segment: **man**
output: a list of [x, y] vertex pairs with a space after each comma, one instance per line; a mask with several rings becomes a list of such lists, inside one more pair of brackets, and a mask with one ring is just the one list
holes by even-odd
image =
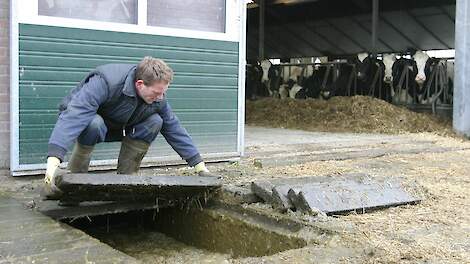
[[141, 163], [150, 146], [160, 132], [175, 151], [201, 176], [211, 176], [191, 138], [172, 111], [165, 95], [173, 76], [173, 71], [164, 61], [150, 57], [145, 57], [138, 65], [122, 64], [109, 64], [100, 66], [86, 76], [64, 99], [59, 108], [60, 114], [49, 141], [44, 193], [45, 198], [53, 198], [60, 194], [60, 190], [54, 185], [54, 179], [68, 149], [76, 141], [73, 151], [68, 164], [68, 169], [73, 173], [83, 173], [88, 171], [91, 154], [95, 144], [102, 142], [122, 141], [121, 147], [118, 159], [117, 174], [137, 174]]

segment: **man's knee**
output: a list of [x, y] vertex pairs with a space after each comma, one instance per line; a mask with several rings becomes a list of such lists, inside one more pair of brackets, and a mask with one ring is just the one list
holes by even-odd
[[103, 119], [100, 115], [95, 115], [94, 119], [93, 119], [87, 127], [86, 129], [95, 132], [100, 132], [104, 129], [106, 129], [106, 127], [105, 123]]
[[155, 139], [162, 128], [163, 122], [162, 118], [158, 114], [154, 114], [141, 123], [135, 125], [131, 137], [135, 139], [140, 139], [150, 143], [155, 140]]
[[159, 114], [154, 114], [148, 118], [143, 122], [149, 132], [153, 134], [158, 134], [162, 127], [163, 123], [163, 121]]
[[100, 115], [95, 115], [94, 119], [90, 122], [86, 128], [80, 135], [78, 139], [79, 143], [86, 145], [93, 145], [97, 143], [102, 142], [105, 140], [107, 129], [106, 125], [103, 119]]

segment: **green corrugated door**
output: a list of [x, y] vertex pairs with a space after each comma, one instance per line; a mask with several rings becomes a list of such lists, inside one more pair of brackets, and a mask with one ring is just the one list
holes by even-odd
[[[57, 118], [57, 106], [63, 97], [91, 70], [99, 65], [109, 63], [137, 63], [143, 56], [152, 56], [164, 59], [175, 70], [175, 78], [168, 92], [168, 99], [177, 115], [194, 140], [202, 154], [237, 152], [238, 110], [238, 42], [195, 39], [187, 38], [69, 28], [23, 24], [19, 26], [19, 61], [20, 73], [19, 96], [19, 165], [45, 163], [48, 140]], [[94, 154], [94, 160], [116, 159], [120, 147], [119, 143], [107, 143], [99, 145]], [[160, 135], [147, 156], [154, 157], [162, 157], [176, 154]]]

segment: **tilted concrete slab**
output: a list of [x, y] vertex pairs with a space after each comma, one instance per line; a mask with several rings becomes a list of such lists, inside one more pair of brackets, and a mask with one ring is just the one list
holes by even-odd
[[251, 186], [253, 192], [275, 208], [284, 211], [288, 209], [295, 209], [303, 211], [314, 212], [322, 211], [328, 214], [338, 213], [359, 210], [363, 211], [375, 208], [386, 207], [410, 203], [415, 203], [420, 200], [407, 192], [402, 186], [401, 179], [395, 178], [376, 178], [372, 179], [369, 175], [361, 173], [354, 173], [352, 174], [338, 175], [315, 177], [284, 178], [253, 182]]
[[288, 185], [280, 185], [282, 186], [277, 186], [272, 189], [273, 204], [272, 202], [273, 207], [281, 210], [285, 210], [294, 208], [294, 206], [290, 200], [287, 195], [288, 191], [292, 188]]
[[279, 178], [263, 181], [259, 181], [253, 182], [251, 186], [254, 193], [262, 198], [266, 202], [272, 204], [274, 208], [284, 211], [288, 209], [293, 209], [294, 207], [290, 200], [288, 196], [288, 191], [293, 188], [299, 188], [303, 186], [303, 185], [321, 182], [329, 182], [340, 179], [347, 179], [354, 178], [359, 180], [363, 178], [367, 178], [369, 175], [358, 173], [354, 173], [350, 174], [341, 175], [321, 176], [298, 177], [294, 178]]
[[405, 190], [398, 178], [386, 179], [388, 180], [378, 181], [371, 179], [360, 181], [350, 179], [333, 181], [328, 183], [325, 182], [308, 184], [301, 187], [295, 187], [288, 191], [288, 196], [291, 201], [298, 210], [310, 212], [322, 211], [327, 214], [341, 213], [352, 211], [364, 212], [371, 209], [375, 209], [419, 202], [420, 198], [414, 196]]
[[268, 181], [257, 181], [251, 183], [251, 189], [254, 194], [261, 198], [264, 202], [268, 203], [272, 203], [273, 201], [272, 194], [272, 190], [275, 186], [275, 185]]
[[89, 236], [85, 233], [47, 217], [32, 209], [27, 208], [19, 202], [11, 198], [4, 196], [0, 196], [0, 204], [5, 205], [0, 207], [0, 264], [13, 263], [138, 263], [135, 259]]
[[130, 211], [149, 210], [161, 210], [159, 209], [170, 207], [175, 205], [174, 201], [158, 200], [154, 201], [124, 202], [111, 202], [107, 201], [93, 202], [82, 202], [77, 206], [60, 206], [58, 201], [38, 201], [36, 205], [36, 209], [45, 215], [57, 220], [67, 219], [71, 219], [94, 216], [110, 214], [125, 213]]
[[[282, 199], [278, 197], [273, 197], [273, 189], [277, 186], [281, 186], [285, 185], [292, 186], [298, 186], [316, 181], [327, 180], [328, 177], [323, 176], [319, 177], [311, 176], [313, 177], [282, 178], [276, 178], [268, 180], [256, 181], [251, 183], [251, 190], [264, 201], [268, 203], [274, 204], [278, 204], [278, 199]], [[287, 189], [285, 195], [286, 195], [288, 190]]]
[[142, 176], [115, 174], [67, 174], [57, 178], [56, 185], [64, 192], [61, 200], [74, 201], [120, 201], [124, 202], [139, 201], [150, 201], [165, 200], [167, 201], [176, 200], [180, 201], [190, 199], [197, 196], [202, 197], [212, 191], [220, 188], [222, 184], [221, 179], [214, 177], [184, 176]]

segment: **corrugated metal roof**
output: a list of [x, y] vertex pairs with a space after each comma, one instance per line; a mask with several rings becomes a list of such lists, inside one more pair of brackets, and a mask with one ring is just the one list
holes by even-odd
[[[273, 1], [267, 1], [265, 17], [265, 57], [272, 58], [281, 58], [349, 55], [371, 50], [371, 0], [320, 0], [311, 2], [290, 5], [272, 4]], [[377, 48], [379, 53], [403, 52], [410, 48], [420, 50], [443, 49], [453, 49], [455, 36], [455, 0], [380, 0], [380, 7], [378, 41]], [[247, 46], [247, 59], [253, 59], [258, 57], [258, 8], [249, 8], [248, 13]]]

